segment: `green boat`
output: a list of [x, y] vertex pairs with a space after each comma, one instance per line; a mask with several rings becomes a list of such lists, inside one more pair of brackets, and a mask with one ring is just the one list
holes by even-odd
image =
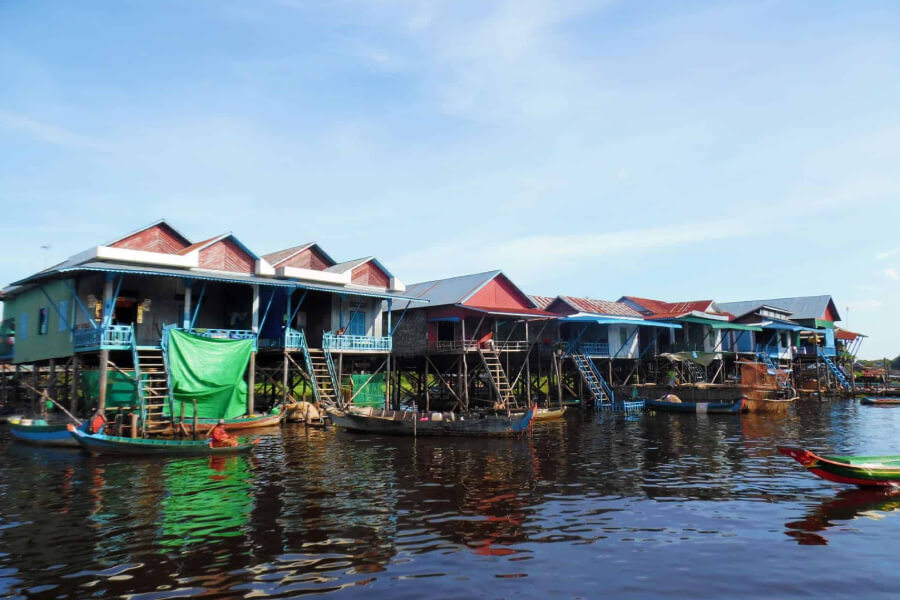
[[103, 435], [86, 433], [69, 424], [68, 432], [84, 450], [96, 454], [141, 455], [141, 456], [160, 455], [194, 456], [227, 455], [251, 451], [258, 442], [257, 438], [251, 442], [234, 446], [212, 446], [211, 440], [189, 440], [145, 439]]
[[878, 456], [819, 456], [810, 451], [795, 447], [777, 447], [779, 452], [794, 459], [813, 474], [829, 481], [866, 487], [873, 486], [900, 486], [900, 455]]

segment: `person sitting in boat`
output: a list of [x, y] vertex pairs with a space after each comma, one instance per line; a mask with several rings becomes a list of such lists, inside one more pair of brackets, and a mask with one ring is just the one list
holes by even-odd
[[659, 401], [674, 403], [682, 403], [681, 399], [673, 393], [668, 392], [660, 396]]
[[107, 423], [107, 420], [103, 412], [97, 411], [92, 417], [89, 422], [89, 432], [93, 434], [99, 434], [102, 430], [105, 434], [105, 427]]
[[237, 439], [228, 434], [225, 427], [225, 419], [219, 419], [215, 427], [214, 426], [210, 432], [211, 444], [214, 447], [232, 447], [237, 446], [238, 442]]

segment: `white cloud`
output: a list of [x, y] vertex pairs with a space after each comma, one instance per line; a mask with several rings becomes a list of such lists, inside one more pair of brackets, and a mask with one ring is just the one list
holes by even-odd
[[487, 241], [483, 238], [464, 239], [419, 249], [390, 260], [392, 269], [405, 274], [406, 280], [411, 282], [496, 269], [508, 271], [517, 281], [527, 284], [558, 273], [561, 269], [591, 270], [590, 262], [598, 259], [621, 256], [633, 256], [666, 248], [748, 236], [754, 234], [754, 228], [746, 222], [724, 220], [590, 234], [536, 235], [504, 240]]
[[78, 148], [98, 151], [104, 149], [105, 145], [100, 141], [89, 136], [78, 134], [54, 125], [37, 121], [16, 113], [0, 110], [0, 128], [21, 131], [42, 142], [60, 146]]
[[892, 268], [887, 268], [883, 270], [884, 276], [889, 279], [894, 281], [900, 280], [900, 273], [896, 269]]
[[868, 311], [877, 310], [883, 307], [884, 305], [883, 301], [876, 299], [864, 299], [862, 300], [851, 301], [846, 303], [846, 307], [854, 311]]

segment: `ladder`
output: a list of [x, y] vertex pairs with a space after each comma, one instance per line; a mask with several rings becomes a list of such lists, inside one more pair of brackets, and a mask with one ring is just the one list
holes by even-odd
[[596, 409], [612, 409], [614, 405], [614, 394], [592, 360], [588, 356], [581, 354], [571, 354], [574, 363], [589, 390]]
[[168, 370], [162, 348], [135, 348], [135, 374], [137, 378], [137, 386], [141, 407], [142, 430], [144, 435], [168, 432], [172, 425], [172, 416], [166, 417], [163, 412], [169, 400]]
[[310, 348], [303, 342], [308, 369], [313, 382], [313, 387], [316, 399], [320, 404], [326, 407], [338, 407], [338, 397], [333, 365], [330, 354], [322, 349]]
[[690, 360], [685, 360], [684, 363], [690, 377], [692, 383], [702, 383], [706, 382], [706, 373], [705, 369], [696, 363]]
[[498, 354], [495, 350], [478, 347], [478, 351], [489, 376], [493, 388], [497, 395], [499, 404], [504, 408], [517, 408], [518, 404], [512, 390]]
[[841, 388], [847, 390], [851, 389], [850, 382], [844, 370], [827, 356], [821, 349], [817, 347], [817, 352], [819, 356], [838, 381]]

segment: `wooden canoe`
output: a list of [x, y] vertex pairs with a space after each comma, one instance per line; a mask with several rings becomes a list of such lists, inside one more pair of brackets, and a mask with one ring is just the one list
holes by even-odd
[[215, 447], [211, 445], [211, 440], [189, 440], [147, 439], [112, 436], [100, 434], [90, 434], [69, 425], [68, 430], [71, 437], [86, 451], [97, 454], [139, 455], [143, 456], [162, 455], [191, 456], [199, 456], [232, 454], [250, 451], [256, 444], [258, 440], [247, 443], [229, 447]]
[[[279, 424], [283, 418], [283, 413], [279, 412], [278, 414], [272, 414], [245, 416], [229, 419], [225, 419], [225, 424], [226, 430], [230, 432], [239, 431], [243, 431], [274, 426]], [[207, 435], [218, 422], [218, 419], [210, 418], [200, 418], [198, 421], [198, 435]], [[193, 420], [190, 418], [185, 418], [184, 427], [189, 433], [193, 433]]]
[[476, 414], [433, 413], [364, 409], [350, 409], [346, 411], [335, 409], [329, 409], [328, 414], [337, 427], [358, 432], [408, 436], [461, 436], [500, 437], [518, 435], [525, 431], [533, 421], [537, 408], [533, 407], [523, 415], [505, 416]]
[[735, 414], [746, 411], [744, 404], [745, 398], [740, 398], [737, 400], [729, 402], [706, 403], [684, 402], [672, 402], [660, 400], [653, 400], [649, 399], [645, 400], [645, 407], [649, 410], [654, 410], [662, 412], [707, 414]]
[[[563, 418], [568, 407], [566, 406], [555, 408], [538, 408], [533, 420], [535, 422], [557, 420]], [[517, 412], [512, 412], [512, 416], [521, 417], [528, 411]]]
[[833, 482], [855, 485], [862, 487], [877, 486], [900, 486], [900, 455], [882, 456], [820, 456], [810, 451], [796, 447], [783, 446], [777, 448], [779, 452], [794, 459], [814, 475]]
[[891, 406], [900, 405], [900, 397], [866, 397], [861, 399], [860, 403], [866, 405], [881, 406]]
[[78, 443], [72, 438], [67, 429], [67, 424], [49, 424], [42, 420], [35, 421], [12, 419], [8, 421], [11, 435], [15, 440], [35, 445], [59, 447], [78, 447]]

